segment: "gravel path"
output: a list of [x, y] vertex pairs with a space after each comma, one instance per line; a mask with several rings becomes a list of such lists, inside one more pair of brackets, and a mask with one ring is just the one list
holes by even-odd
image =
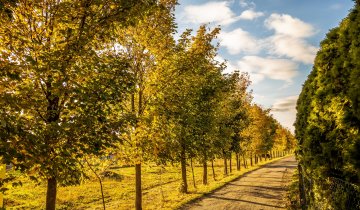
[[210, 210], [263, 210], [285, 209], [283, 198], [286, 192], [285, 186], [289, 180], [293, 171], [297, 165], [295, 158], [291, 156], [266, 165], [254, 171], [248, 173], [238, 179], [227, 184], [223, 187], [208, 195], [182, 208], [184, 210], [191, 210], [195, 209], [199, 210], [203, 209]]

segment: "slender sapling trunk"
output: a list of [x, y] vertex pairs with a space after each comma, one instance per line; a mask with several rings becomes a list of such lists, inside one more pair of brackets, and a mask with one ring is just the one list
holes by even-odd
[[49, 178], [47, 182], [47, 188], [46, 205], [46, 210], [55, 210], [56, 200], [57, 186], [57, 182], [56, 178]]
[[182, 183], [180, 191], [184, 193], [187, 193], [188, 191], [187, 177], [186, 172], [186, 158], [185, 147], [183, 144], [181, 154], [181, 167], [182, 179]]
[[216, 181], [216, 177], [214, 167], [214, 163], [213, 162], [215, 161], [212, 160], [212, 169], [213, 177], [214, 181]]
[[206, 185], [208, 184], [207, 177], [207, 163], [205, 160], [203, 163], [203, 184]]
[[229, 164], [229, 168], [231, 174], [232, 172], [232, 160], [231, 155], [230, 153]]
[[193, 183], [194, 188], [196, 188], [195, 178], [194, 175], [194, 171], [192, 157], [190, 160], [192, 173]]
[[135, 204], [136, 210], [142, 210], [142, 194], [141, 177], [141, 164], [139, 163], [137, 164], [135, 164], [135, 168], [136, 184], [136, 197]]

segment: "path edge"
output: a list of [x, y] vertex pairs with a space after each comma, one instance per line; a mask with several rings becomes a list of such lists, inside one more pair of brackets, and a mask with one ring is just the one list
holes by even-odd
[[253, 172], [258, 170], [277, 161], [293, 156], [295, 156], [295, 154], [290, 154], [282, 157], [276, 158], [275, 158], [272, 160], [261, 165], [261, 162], [258, 168], [251, 169], [243, 174], [233, 177], [233, 178], [219, 186], [213, 189], [208, 192], [203, 193], [179, 205], [179, 206], [173, 209], [177, 210], [186, 210], [186, 207], [197, 202], [202, 200], [203, 199], [208, 195], [220, 190], [225, 187], [230, 183], [234, 181], [236, 181], [242, 178], [246, 175]]

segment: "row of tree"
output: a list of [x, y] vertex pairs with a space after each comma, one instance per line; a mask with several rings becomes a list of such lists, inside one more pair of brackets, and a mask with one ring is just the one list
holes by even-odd
[[316, 57], [313, 69], [304, 85], [297, 104], [296, 135], [299, 144], [297, 155], [299, 162], [300, 186], [303, 208], [313, 208], [321, 205], [323, 209], [359, 209], [360, 193], [359, 187], [360, 183], [360, 85], [359, 81], [360, 75], [360, 41], [359, 37], [360, 31], [360, 2], [357, 0], [349, 15], [341, 22], [339, 26], [331, 30], [321, 44], [321, 48]]
[[239, 156], [247, 153], [251, 156], [267, 154], [273, 150], [288, 150], [294, 147], [294, 137], [271, 116], [270, 112], [251, 102], [251, 93], [247, 90], [250, 82], [246, 73], [223, 74], [226, 64], [215, 60], [218, 46], [213, 44], [220, 29], [216, 28], [211, 31], [202, 25], [194, 36], [191, 30], [185, 31], [178, 40], [174, 40], [176, 25], [174, 21], [174, 10], [177, 0], [136, 0], [132, 1], [98, 0], [42, 0], [36, 1], [8, 0], [0, 2], [0, 154], [5, 162], [33, 178], [47, 181], [46, 210], [55, 209], [56, 191], [58, 185], [78, 184], [84, 174], [83, 165], [88, 156], [101, 156], [110, 151], [127, 164], [136, 166], [136, 209], [142, 209], [141, 198], [141, 164], [148, 161], [164, 164], [171, 162], [181, 162], [182, 184], [181, 191], [187, 193], [186, 164], [194, 159], [201, 163], [204, 169], [203, 184], [207, 184], [207, 164], [217, 158], [223, 158], [225, 162], [235, 153], [239, 164]]

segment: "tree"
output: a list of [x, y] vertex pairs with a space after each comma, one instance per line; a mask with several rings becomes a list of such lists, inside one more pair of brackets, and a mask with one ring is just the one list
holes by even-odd
[[117, 31], [118, 38], [117, 40], [121, 47], [119, 49], [127, 58], [130, 62], [129, 72], [135, 77], [134, 84], [135, 87], [131, 93], [130, 101], [127, 106], [135, 121], [128, 126], [127, 145], [122, 145], [129, 151], [128, 154], [129, 163], [135, 164], [136, 178], [136, 196], [135, 203], [136, 209], [142, 209], [141, 169], [141, 164], [146, 156], [154, 155], [151, 150], [146, 150], [150, 142], [154, 143], [156, 141], [150, 139], [152, 123], [156, 123], [152, 120], [151, 112], [152, 106], [151, 102], [156, 94], [151, 88], [160, 82], [155, 79], [159, 73], [160, 68], [156, 67], [170, 54], [174, 47], [174, 42], [173, 35], [175, 31], [174, 16], [173, 11], [177, 1], [175, 0], [162, 0], [156, 5], [148, 9], [148, 11], [140, 21], [135, 26], [123, 28]]
[[196, 157], [204, 166], [204, 182], [206, 182], [207, 175], [206, 171], [206, 161], [208, 158], [208, 150], [211, 146], [211, 134], [214, 123], [214, 108], [218, 104], [218, 100], [217, 96], [223, 81], [221, 71], [224, 66], [214, 60], [217, 48], [212, 45], [212, 42], [218, 33], [218, 27], [209, 33], [205, 26], [201, 26], [197, 32], [196, 36], [191, 36], [191, 30], [188, 30], [183, 33], [176, 46], [172, 55], [168, 56], [166, 62], [162, 63], [161, 67], [163, 71], [157, 76], [157, 81], [161, 81], [156, 87], [157, 93], [155, 101], [154, 113], [163, 125], [169, 125], [171, 132], [169, 136], [161, 142], [166, 144], [166, 154], [161, 153], [161, 157], [168, 161], [177, 161], [181, 162], [182, 180], [180, 191], [187, 193], [187, 187], [186, 164], [187, 157]]
[[267, 154], [273, 147], [274, 143], [277, 124], [275, 120], [270, 113], [270, 109], [265, 110], [259, 106], [254, 103], [250, 108], [250, 114], [251, 122], [248, 127], [244, 131], [244, 135], [251, 139], [250, 143], [248, 146], [250, 151], [254, 151], [255, 154]]
[[216, 118], [217, 122], [218, 132], [217, 140], [214, 145], [216, 150], [218, 151], [220, 157], [224, 158], [224, 174], [228, 175], [227, 174], [227, 159], [230, 158], [230, 171], [231, 169], [231, 159], [232, 153], [235, 153], [237, 158], [237, 168], [239, 171], [239, 154], [242, 149], [240, 145], [245, 139], [241, 132], [245, 129], [249, 122], [249, 119], [247, 107], [251, 100], [250, 93], [247, 92], [247, 89], [250, 84], [250, 82], [247, 74], [243, 73], [241, 74], [236, 71], [233, 74], [227, 75], [227, 84], [224, 86], [220, 101], [220, 106], [217, 112]]
[[[360, 31], [359, 23], [360, 21], [360, 2], [356, 1], [355, 6], [347, 17], [340, 24], [340, 26], [330, 30], [325, 39], [321, 43], [321, 48], [317, 54], [314, 67], [303, 87], [297, 103], [297, 118], [295, 124], [296, 129], [295, 131], [298, 142], [298, 158], [302, 169], [303, 167], [302, 175], [312, 180], [312, 184], [307, 186], [308, 190], [306, 200], [312, 205], [320, 202], [329, 208], [342, 209], [352, 209], [345, 204], [354, 197], [342, 191], [340, 197], [337, 189], [331, 191], [327, 189], [333, 184], [331, 179], [339, 179], [357, 185], [360, 183], [360, 161], [359, 157], [360, 151], [359, 124], [359, 85], [358, 81], [359, 75], [359, 64], [358, 57], [360, 52], [358, 35]], [[334, 199], [327, 199], [330, 197], [334, 197]]]
[[113, 29], [134, 23], [139, 14], [146, 10], [146, 6], [156, 3], [149, 1], [128, 1], [119, 3], [118, 1], [91, 1], [85, 0], [63, 1], [48, 0], [40, 1], [18, 1], [2, 1], [0, 8], [0, 60], [1, 78], [0, 82], [1, 126], [1, 134], [0, 153], [6, 163], [11, 163], [18, 169], [31, 174], [35, 171], [40, 178], [47, 180], [48, 186], [47, 190], [46, 209], [55, 209], [56, 189], [58, 184], [75, 184], [79, 182], [82, 164], [79, 160], [87, 154], [99, 155], [104, 148], [108, 147], [121, 140], [118, 134], [123, 132], [123, 125], [126, 120], [126, 115], [122, 114], [123, 107], [120, 105], [133, 85], [133, 79], [127, 70], [127, 60], [112, 49]]

